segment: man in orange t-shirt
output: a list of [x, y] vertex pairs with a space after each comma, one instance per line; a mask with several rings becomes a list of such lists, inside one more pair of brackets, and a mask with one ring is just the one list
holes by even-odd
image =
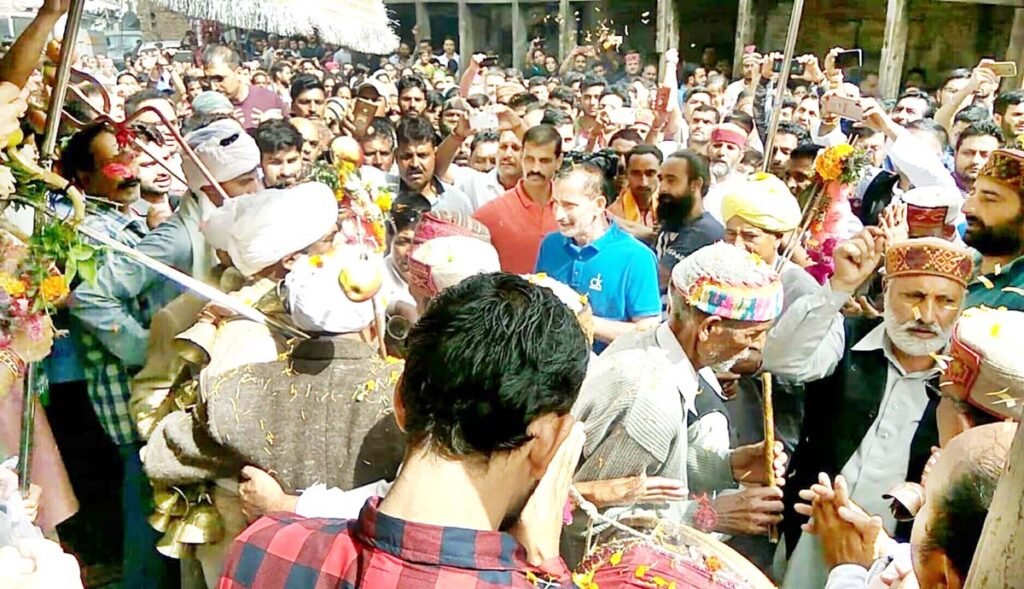
[[512, 189], [478, 210], [473, 216], [489, 229], [492, 243], [498, 252], [502, 270], [509, 273], [522, 274], [533, 273], [541, 241], [548, 234], [558, 230], [551, 204], [552, 179], [562, 163], [561, 137], [551, 125], [539, 125], [528, 130], [523, 139], [522, 164], [523, 176]]

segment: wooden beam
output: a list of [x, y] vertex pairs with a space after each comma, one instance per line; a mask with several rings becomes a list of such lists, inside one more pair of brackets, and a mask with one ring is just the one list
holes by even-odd
[[1017, 63], [1018, 77], [1014, 79], [1008, 78], [1003, 79], [1002, 84], [1002, 91], [1008, 91], [1021, 88], [1024, 81], [1024, 8], [1019, 8], [1014, 11], [1014, 16], [1012, 28], [1005, 59], [1009, 61], [1013, 61]]
[[906, 49], [909, 21], [909, 0], [888, 0], [885, 32], [881, 56], [881, 63], [879, 77], [879, 87], [882, 98], [891, 99], [898, 98]]
[[523, 64], [523, 57], [526, 46], [526, 34], [525, 25], [520, 4], [520, 0], [512, 0], [511, 8], [512, 24], [512, 67], [520, 71]]
[[[421, 39], [431, 39], [431, 30], [429, 16], [426, 4], [421, 0], [416, 0], [415, 7], [415, 16], [417, 32], [416, 37], [417, 42]], [[414, 53], [414, 60], [417, 54]]]
[[472, 56], [475, 51], [475, 41], [473, 33], [472, 15], [468, 5], [465, 0], [459, 0], [458, 5], [458, 28], [460, 59], [460, 75], [464, 67], [467, 67]]
[[575, 46], [576, 42], [576, 31], [575, 20], [569, 0], [559, 0], [559, 24], [560, 28], [559, 43], [559, 63], [563, 60]]
[[735, 77], [743, 73], [743, 53], [744, 47], [753, 43], [755, 23], [754, 18], [754, 10], [755, 0], [739, 0], [735, 41], [733, 72]]
[[657, 0], [656, 29], [656, 50], [660, 55], [671, 48], [678, 48], [679, 29], [678, 22], [678, 15], [673, 0]]
[[1010, 450], [1006, 472], [1002, 475], [990, 506], [980, 539], [973, 558], [971, 568], [964, 589], [976, 589], [1024, 587], [1024, 539], [1024, 441], [1024, 427], [1019, 427]]

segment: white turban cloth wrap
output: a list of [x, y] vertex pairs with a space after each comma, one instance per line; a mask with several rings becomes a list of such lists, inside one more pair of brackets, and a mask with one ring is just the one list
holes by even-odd
[[[255, 169], [260, 166], [260, 153], [255, 141], [241, 126], [238, 122], [232, 119], [222, 119], [185, 136], [186, 143], [190, 146], [218, 183], [229, 181]], [[202, 197], [202, 188], [210, 185], [192, 160], [186, 157], [183, 162], [183, 169], [189, 189]]]
[[268, 189], [258, 193], [229, 200], [221, 207], [213, 211], [202, 227], [203, 234], [213, 248], [227, 252], [236, 268], [247, 278], [293, 254], [299, 252], [322, 239], [336, 228], [339, 209], [335, 195], [328, 186], [318, 183], [305, 183], [285, 189]]
[[339, 334], [358, 333], [371, 324], [374, 318], [372, 301], [355, 302], [348, 298], [339, 283], [339, 275], [346, 265], [358, 260], [365, 255], [384, 272], [383, 257], [360, 246], [340, 245], [333, 251], [322, 256], [303, 256], [299, 258], [285, 279], [290, 315], [296, 327], [310, 332]]

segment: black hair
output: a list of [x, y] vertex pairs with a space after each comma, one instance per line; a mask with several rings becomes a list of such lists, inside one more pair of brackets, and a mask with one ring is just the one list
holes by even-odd
[[138, 84], [139, 82], [138, 77], [133, 73], [126, 71], [124, 71], [117, 74], [115, 82], [120, 85], [121, 79], [127, 76], [133, 78]]
[[747, 148], [744, 152], [741, 162], [756, 168], [760, 168], [764, 161], [764, 154], [758, 150], [751, 148]]
[[733, 110], [724, 117], [721, 123], [731, 123], [740, 126], [748, 135], [754, 130], [754, 122], [753, 117], [743, 111]]
[[608, 144], [610, 145], [617, 140], [621, 140], [630, 141], [638, 144], [643, 143], [643, 139], [637, 131], [631, 128], [626, 128], [618, 131], [610, 138]]
[[945, 78], [937, 88], [939, 91], [943, 90], [950, 81], [960, 79], [969, 79], [971, 76], [971, 70], [966, 68], [956, 68], [947, 73]]
[[507, 106], [510, 108], [515, 109], [528, 106], [539, 103], [541, 101], [536, 96], [527, 92], [522, 92], [512, 96], [509, 100]]
[[429, 444], [430, 449], [449, 456], [481, 455], [490, 458], [494, 453], [515, 450], [532, 439], [526, 428], [541, 415], [567, 415], [578, 395], [589, 357], [589, 344], [575, 316], [549, 289], [533, 285], [517, 275], [495, 273], [473, 276], [437, 295], [409, 333], [407, 358], [399, 394], [405, 409], [404, 427], [411, 445]]
[[426, 96], [426, 110], [439, 110], [443, 108], [445, 102], [441, 93], [436, 91], [429, 91]]
[[182, 79], [184, 84], [186, 88], [193, 83], [198, 83], [205, 88], [205, 86], [203, 78], [189, 74], [185, 74]]
[[134, 116], [140, 109], [143, 102], [155, 100], [163, 100], [171, 104], [170, 100], [166, 95], [159, 91], [151, 88], [147, 88], [133, 95], [126, 99], [124, 107], [125, 113], [128, 117]]
[[292, 69], [292, 67], [290, 63], [286, 61], [278, 61], [272, 65], [269, 71], [272, 81], [276, 79], [277, 75], [281, 73], [285, 68]]
[[474, 135], [474, 136], [471, 142], [470, 149], [471, 154], [482, 143], [495, 142], [495, 143], [499, 141], [499, 137], [497, 133], [493, 131], [483, 131]]
[[1024, 89], [1019, 90], [1015, 90], [1003, 93], [998, 96], [994, 102], [994, 107], [993, 112], [1002, 116], [1006, 114], [1009, 106], [1014, 105], [1018, 105], [1024, 103]]
[[660, 149], [652, 145], [641, 143], [628, 152], [625, 157], [627, 168], [630, 161], [634, 156], [652, 155], [658, 160], [659, 164], [663, 163], [663, 154]]
[[237, 52], [225, 45], [214, 44], [207, 46], [202, 55], [202, 62], [204, 65], [216, 61], [220, 61], [227, 65], [233, 69], [237, 69], [241, 65], [241, 61]]
[[485, 94], [474, 94], [467, 97], [466, 100], [472, 108], [477, 109], [481, 108], [490, 104], [490, 98]]
[[562, 126], [568, 124], [573, 124], [572, 117], [566, 113], [558, 109], [548, 107], [545, 109], [541, 124], [550, 125], [556, 127]]
[[939, 143], [944, 151], [949, 145], [949, 137], [947, 132], [943, 126], [930, 118], [925, 118], [912, 122], [905, 127], [909, 130], [918, 130], [930, 133]]
[[82, 172], [94, 172], [96, 168], [95, 158], [92, 152], [92, 145], [95, 139], [102, 133], [113, 133], [104, 123], [93, 123], [83, 128], [71, 136], [61, 153], [60, 162], [61, 174], [74, 183], [78, 181], [78, 174]]
[[405, 76], [400, 79], [397, 84], [397, 92], [400, 97], [405, 91], [413, 88], [418, 89], [426, 96], [427, 92], [427, 88], [425, 82], [420, 76], [414, 75], [410, 76]]
[[686, 91], [684, 98], [684, 104], [690, 100], [694, 95], [699, 94], [707, 94], [710, 98], [710, 91], [704, 86], [696, 86]]
[[687, 180], [691, 182], [698, 179], [702, 180], [701, 197], [706, 196], [709, 190], [711, 184], [711, 180], [708, 161], [706, 157], [690, 150], [679, 150], [668, 156], [665, 160], [676, 159], [684, 159], [687, 163], [687, 172], [688, 176]]
[[397, 147], [400, 148], [405, 145], [429, 142], [436, 148], [438, 141], [437, 134], [429, 120], [424, 117], [417, 115], [409, 115], [402, 118], [397, 128]]
[[409, 229], [414, 228], [420, 219], [422, 213], [418, 209], [411, 207], [396, 207], [390, 214], [391, 223], [393, 234]]
[[268, 155], [276, 153], [292, 148], [301, 151], [305, 141], [301, 133], [288, 121], [277, 119], [261, 122], [253, 131], [253, 136], [262, 155]]
[[814, 159], [823, 148], [822, 146], [812, 142], [800, 143], [790, 154], [790, 159], [802, 159], [807, 158]]
[[623, 88], [616, 86], [605, 88], [605, 91], [601, 94], [601, 98], [608, 96], [616, 96], [623, 100], [623, 106], [627, 107], [631, 106], [631, 100], [627, 92]]
[[787, 108], [793, 109], [795, 110], [798, 106], [796, 99], [792, 96], [788, 95], [783, 98], [782, 104], [780, 108], [784, 109]]
[[385, 117], [374, 117], [368, 126], [360, 142], [368, 141], [383, 135], [390, 143], [392, 150], [396, 147], [397, 141], [397, 133], [395, 127], [389, 119]]
[[715, 124], [721, 123], [721, 113], [715, 108], [711, 106], [702, 104], [693, 109], [693, 114], [696, 114], [698, 112], [709, 112], [715, 114]]
[[975, 105], [970, 105], [956, 114], [954, 118], [954, 123], [966, 123], [971, 124], [988, 120], [991, 120], [991, 116], [987, 109], [983, 107]]
[[551, 99], [556, 99], [563, 103], [568, 104], [573, 108], [577, 108], [577, 100], [575, 94], [571, 88], [564, 86], [558, 86], [550, 92], [549, 97]]
[[973, 123], [966, 127], [957, 138], [956, 149], [958, 151], [964, 140], [973, 137], [990, 136], [996, 139], [1000, 145], [1004, 143], [1004, 135], [998, 126], [990, 120], [986, 120], [979, 122]]
[[523, 140], [524, 148], [527, 143], [538, 146], [554, 145], [555, 153], [556, 158], [562, 156], [562, 137], [552, 125], [541, 124], [530, 128], [525, 134]]
[[797, 139], [797, 145], [812, 141], [809, 133], [803, 126], [793, 122], [787, 121], [781, 121], [778, 126], [776, 135], [785, 134], [794, 135]]
[[995, 464], [998, 460], [988, 457], [981, 457], [969, 471], [949, 481], [946, 491], [936, 506], [933, 519], [922, 548], [926, 551], [941, 550], [962, 579], [967, 577], [1000, 476], [1004, 469], [1002, 464]]
[[916, 88], [910, 88], [900, 95], [895, 104], [897, 104], [905, 99], [912, 98], [923, 100], [925, 102], [926, 106], [924, 114], [924, 118], [929, 119], [933, 118], [936, 112], [937, 106], [936, 100], [931, 95], [924, 91]]
[[530, 88], [541, 86], [546, 86], [547, 82], [547, 78], [543, 76], [534, 76], [529, 79], [528, 86]]
[[292, 79], [290, 94], [292, 101], [294, 101], [305, 92], [318, 89], [324, 93], [326, 99], [326, 91], [322, 82], [315, 75], [303, 73], [296, 76]]
[[590, 75], [586, 75], [583, 79], [581, 83], [581, 92], [592, 87], [600, 86], [607, 87], [608, 85], [605, 79], [601, 77]]

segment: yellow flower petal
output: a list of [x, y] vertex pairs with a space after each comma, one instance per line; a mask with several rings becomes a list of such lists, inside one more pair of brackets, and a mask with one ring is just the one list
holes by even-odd
[[623, 552], [619, 551], [612, 554], [609, 560], [610, 564], [614, 566], [620, 564], [623, 557]]
[[994, 286], [992, 282], [987, 277], [980, 275], [977, 278], [979, 282], [981, 282], [987, 289], [991, 289], [995, 287]]

